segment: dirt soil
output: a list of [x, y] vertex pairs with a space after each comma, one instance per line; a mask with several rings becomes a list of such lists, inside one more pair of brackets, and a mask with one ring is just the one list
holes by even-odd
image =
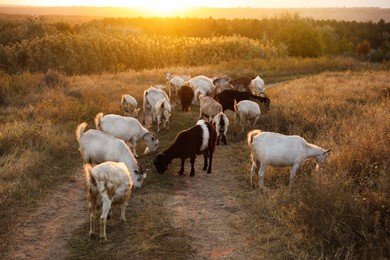
[[[215, 151], [213, 173], [209, 175], [202, 171], [203, 157], [198, 157], [196, 161], [196, 177], [188, 177], [189, 168], [186, 168], [186, 176], [177, 176], [178, 184], [175, 189], [174, 195], [166, 203], [165, 207], [172, 225], [181, 229], [191, 238], [191, 257], [199, 259], [219, 258], [244, 259], [252, 258], [243, 237], [237, 232], [243, 224], [244, 212], [240, 208], [240, 204], [234, 196], [234, 176], [225, 173], [218, 169], [223, 169], [222, 165], [226, 163], [221, 145]], [[19, 226], [15, 233], [14, 242], [9, 255], [13, 259], [64, 259], [68, 256], [66, 244], [72, 237], [74, 230], [89, 221], [86, 197], [84, 174], [81, 170], [74, 173], [73, 179], [59, 188], [57, 193], [41, 203], [35, 212], [31, 213], [26, 221]]]
[[66, 244], [72, 236], [73, 230], [85, 222], [89, 221], [86, 197], [85, 180], [82, 170], [76, 172], [71, 180], [60, 187], [56, 193], [49, 198], [47, 198], [41, 202], [36, 211], [31, 213], [24, 223], [21, 223], [14, 234], [14, 242], [9, 255], [13, 259], [63, 259], [67, 256], [66, 248]]
[[188, 177], [190, 169], [186, 168], [186, 176], [177, 176], [187, 185], [180, 185], [176, 190], [173, 197], [166, 203], [166, 207], [171, 213], [169, 217], [173, 226], [177, 227], [181, 230], [186, 230], [186, 235], [190, 237], [191, 241], [191, 246], [194, 253], [192, 257], [198, 259], [222, 258], [237, 259], [254, 259], [255, 255], [249, 250], [250, 246], [245, 243], [245, 238], [239, 230], [243, 229], [245, 214], [235, 196], [234, 189], [239, 187], [234, 183], [237, 182], [231, 174], [226, 174], [220, 170], [226, 168], [227, 159], [223, 154], [223, 146], [218, 146], [215, 153], [212, 174], [207, 174], [202, 171], [203, 161], [203, 157], [198, 157], [196, 163], [196, 173], [195, 177]]

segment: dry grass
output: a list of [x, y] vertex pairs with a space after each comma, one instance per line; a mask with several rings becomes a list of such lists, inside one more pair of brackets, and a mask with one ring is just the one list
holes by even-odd
[[251, 208], [261, 215], [265, 210], [281, 225], [288, 227], [294, 234], [295, 240], [285, 241], [290, 245], [293, 258], [353, 258], [357, 257], [372, 258], [389, 257], [390, 212], [389, 191], [390, 132], [388, 87], [390, 79], [387, 71], [382, 72], [365, 72], [325, 73], [318, 76], [292, 81], [267, 92], [273, 99], [273, 109], [261, 122], [261, 129], [289, 134], [297, 134], [305, 137], [308, 141], [326, 148], [333, 148], [332, 154], [325, 169], [318, 175], [310, 175], [313, 164], [307, 163], [301, 168], [297, 183], [293, 189], [286, 189], [284, 183], [280, 184], [280, 178], [287, 180], [288, 171], [275, 168], [268, 169], [266, 185], [271, 188], [264, 201], [263, 195], [256, 194]]
[[[261, 118], [260, 129], [290, 134], [298, 134], [321, 146], [334, 148], [327, 166], [320, 175], [311, 175], [312, 164], [308, 161], [299, 171], [295, 188], [291, 190], [287, 188], [288, 170], [269, 168], [264, 182], [270, 189], [265, 195], [249, 188], [249, 153], [244, 140], [244, 134], [233, 137], [229, 131], [229, 138], [232, 142], [226, 151], [234, 160], [234, 167], [229, 168], [229, 173], [237, 175], [237, 185], [243, 189], [236, 194], [252, 218], [246, 220], [249, 228], [243, 230], [254, 248], [272, 253], [279, 258], [352, 258], [360, 256], [369, 258], [390, 257], [389, 247], [390, 243], [389, 166], [389, 70], [379, 71], [368, 70], [357, 72], [355, 62], [348, 59], [338, 60], [325, 60], [293, 59], [288, 61], [277, 60], [273, 62], [265, 61], [230, 63], [191, 68], [177, 67], [168, 70], [177, 74], [231, 76], [265, 74], [266, 83], [323, 70], [353, 69], [343, 73], [324, 73], [320, 75], [291, 81], [267, 91], [272, 101], [272, 110]], [[69, 179], [81, 163], [73, 131], [79, 122], [87, 121], [92, 128], [94, 116], [99, 112], [121, 114], [119, 103], [120, 96], [125, 93], [133, 94], [141, 105], [142, 91], [151, 85], [164, 83], [164, 69], [146, 71], [59, 78], [61, 84], [45, 84], [45, 75], [35, 74], [23, 74], [12, 77], [1, 74], [0, 88], [2, 95], [0, 117], [0, 216], [3, 220], [0, 226], [4, 237], [9, 236], [17, 224], [38, 201], [54, 191], [60, 183]], [[186, 258], [189, 248], [188, 239], [178, 239], [184, 235], [167, 223], [162, 206], [169, 196], [173, 182], [169, 174], [162, 184], [151, 173], [143, 190], [133, 192], [128, 219], [134, 219], [134, 225], [123, 227], [114, 221], [110, 235], [113, 241], [105, 247], [98, 247], [96, 241], [89, 241], [85, 235], [86, 226], [79, 230], [70, 245], [72, 258], [114, 257], [119, 258], [132, 254], [136, 258], [149, 257], [160, 258], [169, 255], [179, 259]], [[195, 110], [188, 114], [173, 114], [173, 130], [161, 134], [161, 146], [165, 148], [179, 130], [189, 127], [198, 114]], [[152, 156], [146, 156], [139, 161], [147, 168], [153, 169]], [[7, 252], [7, 242], [0, 245], [0, 252]], [[56, 81], [58, 75], [49, 75]]]

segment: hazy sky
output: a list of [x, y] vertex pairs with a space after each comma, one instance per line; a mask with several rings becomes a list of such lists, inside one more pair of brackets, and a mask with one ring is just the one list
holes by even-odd
[[194, 0], [115, 0], [0, 0], [0, 5], [22, 5], [45, 6], [130, 6], [146, 7], [157, 6], [162, 7], [165, 3], [165, 8], [169, 6], [190, 7], [197, 6], [220, 7], [248, 7], [271, 8], [281, 8], [285, 7], [289, 8], [312, 7], [371, 7], [390, 8], [390, 0]]

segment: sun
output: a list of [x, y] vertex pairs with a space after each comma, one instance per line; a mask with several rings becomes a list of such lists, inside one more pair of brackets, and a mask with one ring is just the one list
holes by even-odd
[[139, 7], [151, 15], [155, 15], [162, 16], [171, 15], [180, 13], [180, 10], [186, 9], [184, 5], [178, 1], [146, 1], [146, 2], [142, 4], [143, 5]]
[[[134, 7], [140, 9], [143, 13], [148, 15], [163, 16], [179, 15], [181, 10], [183, 10], [187, 9], [191, 7], [191, 3], [187, 1], [183, 0], [182, 1], [172, 0], [159, 1], [153, 0], [142, 0], [135, 3], [132, 1], [120, 1], [124, 4], [122, 6], [130, 7]], [[128, 2], [133, 2], [132, 4]]]

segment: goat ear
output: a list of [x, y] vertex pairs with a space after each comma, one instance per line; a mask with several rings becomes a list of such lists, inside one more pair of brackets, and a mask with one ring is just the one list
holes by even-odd
[[331, 148], [327, 150], [323, 153], [325, 154], [328, 153], [333, 149]]

